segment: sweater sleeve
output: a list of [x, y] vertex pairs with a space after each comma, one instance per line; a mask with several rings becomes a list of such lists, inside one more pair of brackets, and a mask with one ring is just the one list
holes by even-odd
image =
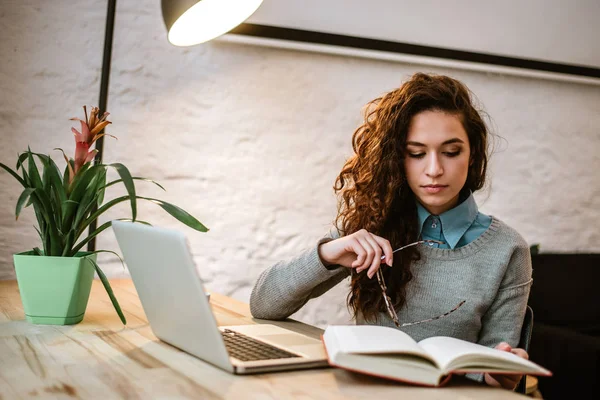
[[311, 299], [320, 296], [349, 276], [349, 269], [337, 266], [325, 267], [318, 254], [318, 248], [320, 244], [333, 240], [339, 236], [333, 229], [313, 247], [306, 250], [288, 261], [280, 261], [261, 273], [252, 291], [250, 298], [250, 311], [254, 318], [278, 320], [284, 319], [298, 310]]
[[482, 327], [478, 342], [484, 346], [494, 347], [502, 341], [506, 342], [513, 347], [518, 347], [520, 335], [532, 282], [532, 267], [530, 251], [526, 242], [522, 238], [514, 250], [503, 278], [494, 300], [482, 319]]
[[[530, 250], [525, 240], [521, 238], [514, 250], [501, 283], [494, 300], [482, 319], [482, 328], [479, 336], [478, 343], [493, 348], [501, 342], [506, 342], [513, 348], [518, 346], [532, 282], [532, 266]], [[467, 374], [467, 377], [479, 381], [483, 381], [483, 374]]]

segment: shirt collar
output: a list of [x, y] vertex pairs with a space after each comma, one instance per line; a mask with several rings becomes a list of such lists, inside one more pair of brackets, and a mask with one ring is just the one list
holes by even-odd
[[[443, 235], [449, 247], [453, 249], [475, 220], [478, 213], [478, 208], [473, 195], [471, 191], [461, 192], [459, 199], [459, 204], [453, 208], [439, 215]], [[419, 223], [419, 234], [421, 234], [425, 221], [432, 215], [417, 200], [417, 208]]]

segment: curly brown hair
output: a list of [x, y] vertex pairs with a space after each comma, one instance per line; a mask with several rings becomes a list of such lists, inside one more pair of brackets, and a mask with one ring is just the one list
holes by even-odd
[[[488, 160], [487, 149], [488, 129], [480, 113], [474, 106], [471, 92], [463, 83], [447, 76], [421, 73], [416, 73], [398, 88], [368, 103], [364, 111], [364, 122], [353, 134], [352, 142], [354, 153], [346, 162], [335, 182], [334, 189], [338, 197], [338, 211], [335, 223], [343, 234], [351, 234], [362, 229], [387, 239], [394, 248], [416, 241], [419, 233], [416, 199], [405, 178], [404, 162], [406, 142], [410, 124], [414, 116], [425, 111], [440, 111], [453, 114], [459, 117], [468, 136], [471, 152], [471, 158], [467, 179], [463, 189], [478, 190], [484, 186]], [[380, 312], [385, 312], [385, 304], [376, 280], [366, 277], [367, 269], [358, 274], [352, 269], [351, 287], [347, 301], [354, 317], [360, 313], [366, 321], [377, 320]], [[406, 286], [412, 278], [411, 263], [421, 258], [417, 246], [412, 247], [394, 255], [394, 268], [382, 265], [382, 271], [388, 287], [388, 293], [395, 307], [401, 308], [406, 300]]]

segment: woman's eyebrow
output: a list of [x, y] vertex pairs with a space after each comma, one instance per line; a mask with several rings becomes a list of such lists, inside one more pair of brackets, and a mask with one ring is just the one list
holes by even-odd
[[[454, 144], [455, 143], [460, 143], [465, 144], [463, 143], [465, 142], [458, 138], [453, 138], [443, 142], [442, 145]], [[407, 141], [406, 145], [408, 146], [408, 145], [420, 147], [428, 147], [424, 144], [419, 142], [411, 141]]]

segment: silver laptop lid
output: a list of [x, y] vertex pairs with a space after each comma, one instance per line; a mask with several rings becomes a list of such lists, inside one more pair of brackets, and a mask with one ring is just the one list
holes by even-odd
[[112, 226], [124, 259], [153, 332], [158, 338], [170, 344], [228, 371], [234, 370], [210, 306], [183, 233], [177, 231], [135, 223], [113, 220]]

